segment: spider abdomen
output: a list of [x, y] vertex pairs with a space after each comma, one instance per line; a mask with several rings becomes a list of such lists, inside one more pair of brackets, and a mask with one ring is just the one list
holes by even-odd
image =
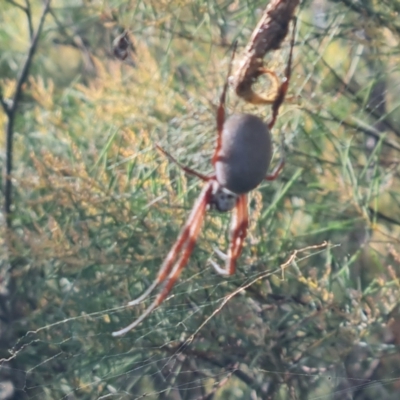
[[266, 123], [256, 116], [248, 114], [236, 114], [231, 116], [225, 121], [222, 134], [220, 151], [215, 165], [217, 182], [223, 187], [234, 193], [239, 194], [247, 193], [257, 187], [265, 177], [272, 158], [272, 144], [270, 132]]

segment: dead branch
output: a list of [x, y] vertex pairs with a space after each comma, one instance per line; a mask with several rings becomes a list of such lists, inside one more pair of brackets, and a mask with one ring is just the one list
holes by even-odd
[[[39, 24], [35, 34], [31, 38], [31, 42], [24, 65], [23, 66], [20, 73], [12, 100], [7, 100], [3, 98], [0, 89], [0, 102], [8, 118], [6, 129], [6, 155], [5, 176], [4, 180], [5, 184], [4, 191], [5, 198], [4, 205], [4, 210], [7, 228], [11, 228], [12, 222], [11, 216], [12, 194], [12, 181], [11, 177], [13, 164], [13, 145], [14, 125], [16, 113], [22, 93], [22, 87], [28, 76], [30, 68], [37, 46], [38, 42], [44, 23], [45, 17], [49, 10], [51, 0], [46, 0], [39, 22]], [[11, 3], [24, 10], [27, 15], [29, 25], [31, 28], [31, 19], [29, 2], [25, 3], [28, 5], [26, 8], [13, 1], [8, 1]]]
[[263, 57], [269, 52], [273, 50], [279, 49], [289, 30], [289, 24], [293, 17], [294, 12], [300, 0], [272, 0], [267, 6], [244, 51], [243, 59], [234, 75], [229, 79], [237, 95], [247, 101], [254, 104], [271, 104], [275, 96], [271, 98], [262, 97], [253, 91], [252, 86], [260, 75], [266, 73], [264, 66]]

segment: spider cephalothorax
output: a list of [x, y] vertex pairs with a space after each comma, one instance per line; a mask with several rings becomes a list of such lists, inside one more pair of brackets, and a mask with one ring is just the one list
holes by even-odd
[[221, 267], [215, 262], [210, 263], [220, 275], [231, 275], [235, 273], [236, 261], [241, 253], [248, 226], [247, 193], [254, 189], [264, 180], [272, 180], [276, 178], [284, 165], [283, 157], [272, 173], [267, 175], [272, 156], [272, 142], [270, 132], [275, 123], [279, 110], [287, 91], [290, 79], [292, 54], [294, 39], [293, 32], [288, 62], [285, 72], [285, 77], [277, 92], [276, 99], [272, 105], [272, 116], [268, 123], [263, 122], [259, 117], [249, 114], [234, 114], [225, 120], [225, 101], [228, 84], [227, 78], [221, 95], [217, 113], [217, 142], [212, 161], [215, 172], [209, 177], [180, 164], [174, 157], [158, 146], [161, 151], [187, 173], [196, 176], [206, 182], [177, 240], [164, 261], [153, 284], [138, 298], [127, 304], [135, 305], [146, 299], [159, 284], [164, 283], [163, 287], [154, 300], [141, 316], [131, 324], [125, 328], [113, 333], [113, 336], [123, 335], [138, 325], [157, 307], [165, 300], [188, 260], [193, 250], [208, 208], [213, 208], [221, 212], [233, 210], [231, 222], [230, 242], [225, 267]]
[[209, 208], [220, 212], [224, 212], [231, 211], [235, 206], [237, 201], [238, 195], [221, 186], [215, 178], [212, 182], [212, 191], [210, 197], [209, 204]]

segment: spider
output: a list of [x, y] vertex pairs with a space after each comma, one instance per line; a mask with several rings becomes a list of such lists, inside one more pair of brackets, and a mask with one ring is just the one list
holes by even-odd
[[288, 89], [291, 73], [292, 54], [294, 43], [294, 33], [293, 31], [288, 61], [285, 71], [285, 77], [278, 89], [275, 100], [272, 105], [272, 115], [269, 123], [264, 123], [259, 117], [249, 114], [235, 114], [225, 119], [225, 102], [228, 83], [235, 51], [233, 51], [229, 69], [220, 98], [216, 116], [217, 128], [217, 143], [212, 159], [214, 173], [209, 176], [204, 175], [181, 164], [171, 155], [159, 146], [156, 147], [184, 171], [203, 180], [205, 184], [192, 210], [175, 243], [163, 263], [155, 280], [141, 296], [127, 304], [130, 306], [137, 305], [149, 296], [155, 288], [164, 283], [163, 287], [154, 300], [142, 314], [133, 323], [122, 329], [111, 334], [115, 337], [123, 335], [137, 326], [155, 309], [166, 299], [188, 261], [197, 240], [208, 207], [221, 212], [233, 211], [233, 216], [231, 220], [230, 243], [227, 255], [223, 255], [226, 260], [225, 268], [220, 267], [215, 261], [210, 263], [218, 274], [227, 276], [235, 274], [236, 262], [241, 253], [248, 226], [247, 193], [254, 189], [264, 180], [275, 180], [284, 166], [283, 148], [281, 159], [271, 174], [267, 174], [272, 156], [272, 142], [270, 132], [274, 125]]

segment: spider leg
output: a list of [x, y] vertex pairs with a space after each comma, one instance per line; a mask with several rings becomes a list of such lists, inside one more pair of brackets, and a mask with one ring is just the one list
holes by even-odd
[[168, 276], [179, 253], [184, 246], [187, 240], [187, 236], [190, 230], [190, 225], [187, 224], [193, 223], [193, 215], [191, 214], [187, 221], [187, 222], [181, 231], [176, 242], [168, 254], [161, 267], [156, 278], [156, 279], [142, 295], [128, 303], [128, 306], [136, 305], [140, 303], [148, 297], [156, 287], [164, 281]]
[[236, 261], [242, 251], [244, 240], [247, 234], [248, 222], [247, 195], [241, 195], [238, 199], [232, 218], [231, 226], [230, 245], [226, 261], [225, 268], [220, 267], [217, 263], [211, 260], [211, 264], [217, 273], [223, 275], [234, 275], [236, 268]]
[[220, 152], [222, 135], [223, 127], [225, 119], [225, 107], [226, 93], [228, 88], [229, 78], [231, 73], [232, 65], [236, 50], [237, 42], [235, 42], [234, 45], [227, 74], [224, 85], [223, 90], [220, 97], [219, 104], [217, 111], [217, 132], [218, 134], [216, 147], [212, 159], [212, 163], [214, 166], [217, 161], [219, 152]]
[[230, 251], [228, 254], [229, 270], [231, 275], [234, 273], [236, 268], [236, 259], [240, 256], [247, 233], [248, 225], [248, 216], [247, 199], [247, 195], [241, 195], [239, 198], [239, 205], [241, 209], [236, 222], [233, 230], [232, 230]]
[[[164, 286], [154, 301], [141, 315], [141, 316], [128, 326], [118, 331], [112, 333], [113, 337], [123, 335], [137, 326], [155, 309], [165, 300], [186, 264], [193, 250], [203, 222], [207, 207], [212, 191], [212, 185], [208, 184], [204, 188], [193, 208], [191, 213], [180, 234], [177, 241], [169, 253], [161, 268], [156, 280], [146, 292], [138, 299], [130, 302], [128, 305], [132, 305], [137, 304], [138, 300], [142, 300], [149, 295], [154, 288], [164, 281]], [[178, 256], [182, 249], [182, 255]]]
[[199, 178], [204, 181], [208, 181], [209, 177], [206, 176], [186, 166], [185, 166], [178, 161], [168, 152], [160, 146], [161, 145], [156, 144], [157, 149], [161, 152], [167, 157], [180, 168], [188, 174], [191, 175], [195, 176]]
[[289, 57], [287, 65], [285, 71], [285, 78], [278, 90], [275, 100], [272, 105], [272, 116], [270, 121], [268, 124], [269, 129], [271, 130], [275, 123], [279, 112], [279, 109], [283, 102], [288, 89], [291, 76], [291, 71], [292, 57], [296, 28], [296, 18], [294, 18], [293, 29], [290, 47]]
[[153, 284], [139, 297], [129, 302], [128, 305], [130, 306], [138, 304], [148, 297], [156, 287], [164, 281], [168, 277], [179, 254], [187, 242], [191, 227], [197, 219], [198, 209], [203, 207], [203, 201], [207, 204], [211, 185], [207, 184], [203, 189], [179, 235], [177, 240], [164, 261]]
[[281, 154], [280, 159], [278, 163], [275, 167], [273, 171], [271, 173], [267, 174], [264, 180], [271, 181], [275, 180], [279, 175], [283, 168], [285, 164], [285, 150], [284, 135], [281, 131]]
[[212, 246], [214, 251], [219, 258], [224, 261], [226, 261], [228, 259], [228, 255], [226, 254], [222, 251], [216, 246]]
[[283, 168], [285, 164], [285, 160], [284, 157], [281, 157], [278, 164], [276, 166], [272, 172], [266, 175], [264, 179], [268, 181], [272, 181], [276, 179], [279, 175]]

